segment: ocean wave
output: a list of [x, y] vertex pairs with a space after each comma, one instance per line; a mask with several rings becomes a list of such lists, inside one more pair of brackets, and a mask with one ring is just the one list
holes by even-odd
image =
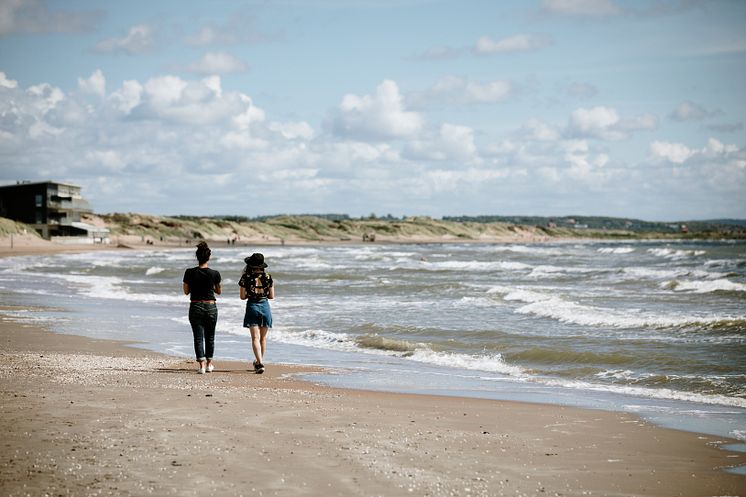
[[558, 275], [563, 275], [586, 274], [600, 271], [599, 269], [593, 268], [588, 268], [561, 266], [541, 265], [533, 268], [528, 276], [534, 278], [541, 278], [550, 277]]
[[746, 430], [732, 430], [730, 433], [735, 439], [743, 441], [746, 441]]
[[672, 260], [680, 260], [688, 258], [701, 256], [707, 253], [705, 250], [687, 250], [664, 248], [650, 248], [646, 252], [656, 256]]
[[437, 262], [421, 261], [419, 267], [429, 270], [436, 271], [488, 271], [505, 270], [509, 271], [516, 270], [526, 270], [533, 269], [533, 266], [524, 263], [511, 261], [449, 261]]
[[496, 252], [508, 252], [522, 254], [551, 255], [562, 255], [564, 252], [558, 248], [520, 245], [497, 245], [491, 248], [491, 251]]
[[518, 376], [524, 374], [524, 369], [506, 363], [500, 354], [483, 354], [477, 355], [458, 353], [435, 351], [431, 349], [425, 344], [419, 344], [372, 335], [362, 336], [356, 336], [345, 333], [338, 333], [315, 329], [298, 332], [293, 332], [282, 330], [274, 330], [270, 339], [285, 343], [341, 351], [394, 356], [409, 360], [433, 365]]
[[727, 279], [717, 279], [719, 280], [697, 281], [686, 281], [672, 280], [660, 284], [661, 288], [678, 292], [687, 292], [700, 294], [704, 293], [723, 292], [746, 292], [746, 284], [734, 282]]
[[148, 268], [145, 273], [148, 276], [161, 273], [161, 272], [165, 271], [165, 268], [157, 266], [153, 266], [153, 267]]
[[636, 249], [633, 247], [603, 247], [597, 249], [597, 253], [608, 254], [628, 254], [634, 252]]
[[100, 276], [67, 274], [45, 273], [46, 274], [34, 274], [44, 278], [52, 278], [65, 281], [80, 294], [88, 297], [100, 299], [133, 301], [155, 303], [182, 303], [189, 302], [183, 295], [176, 294], [163, 294], [141, 293], [131, 292], [121, 287], [125, 284], [131, 283], [120, 278], [111, 276]]
[[532, 290], [494, 286], [487, 292], [503, 294], [504, 301], [514, 301], [526, 303], [514, 311], [519, 314], [533, 315], [553, 319], [565, 323], [594, 327], [601, 326], [612, 328], [628, 329], [639, 328], [667, 328], [697, 325], [712, 327], [734, 324], [739, 326], [746, 322], [746, 316], [693, 316], [645, 314], [635, 309], [631, 309], [623, 311], [580, 304], [566, 300], [556, 295], [550, 295]]
[[590, 391], [609, 392], [637, 397], [692, 402], [703, 404], [727, 406], [732, 407], [746, 408], [746, 399], [724, 395], [682, 391], [668, 388], [657, 388], [615, 384], [606, 384], [576, 380], [565, 380], [546, 378], [531, 378], [531, 382], [543, 384], [548, 386]]
[[724, 273], [698, 270], [692, 270], [684, 268], [676, 269], [659, 269], [643, 267], [629, 267], [620, 269], [621, 274], [637, 279], [673, 279], [682, 277], [686, 277], [704, 279], [716, 279], [724, 277]]
[[608, 353], [588, 351], [563, 350], [543, 348], [532, 348], [523, 351], [507, 354], [508, 360], [512, 362], [521, 362], [525, 361], [537, 364], [542, 364], [555, 365], [560, 364], [564, 365], [569, 364], [626, 364], [636, 362], [636, 358], [630, 355], [618, 353]]
[[361, 348], [407, 353], [413, 352], [419, 347], [424, 346], [421, 344], [417, 344], [401, 340], [392, 339], [378, 335], [363, 335], [355, 338], [355, 344]]

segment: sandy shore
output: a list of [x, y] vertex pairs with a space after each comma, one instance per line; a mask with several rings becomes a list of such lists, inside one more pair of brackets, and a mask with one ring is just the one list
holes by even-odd
[[534, 404], [331, 389], [292, 378], [302, 368], [270, 365], [265, 376], [247, 371], [247, 364], [218, 362], [214, 374], [197, 375], [192, 361], [151, 353], [115, 342], [49, 333], [30, 322], [16, 322], [0, 316], [3, 366], [0, 370], [3, 448], [0, 458], [0, 495], [92, 495], [399, 496], [587, 495], [702, 496], [746, 495], [746, 477], [723, 472], [721, 468], [745, 463], [746, 455], [723, 450], [719, 438], [653, 427], [631, 415]]

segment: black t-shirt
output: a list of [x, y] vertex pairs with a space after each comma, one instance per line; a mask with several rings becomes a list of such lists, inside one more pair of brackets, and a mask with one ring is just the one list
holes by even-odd
[[214, 287], [221, 283], [221, 276], [218, 271], [208, 268], [193, 267], [186, 270], [183, 278], [183, 282], [188, 284], [192, 301], [207, 300], [215, 300]]

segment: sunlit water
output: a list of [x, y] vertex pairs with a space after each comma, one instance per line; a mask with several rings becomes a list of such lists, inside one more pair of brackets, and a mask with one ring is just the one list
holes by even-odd
[[[262, 248], [276, 283], [277, 298], [272, 303], [275, 326], [270, 335], [267, 362], [318, 364], [334, 368], [332, 373], [313, 376], [313, 380], [337, 386], [556, 403], [634, 412], [667, 425], [746, 440], [746, 244], [725, 242], [590, 242], [537, 244], [355, 245]], [[45, 306], [53, 311], [3, 312], [46, 322], [54, 331], [143, 342], [145, 347], [175, 355], [192, 357], [191, 333], [187, 317], [188, 300], [180, 290], [184, 269], [196, 263], [192, 249], [161, 251], [109, 251], [0, 259], [0, 294], [5, 304]], [[215, 248], [210, 266], [222, 272], [224, 292], [220, 298], [216, 359], [251, 360], [248, 332], [241, 327], [244, 303], [239, 300], [237, 281], [248, 249]]]

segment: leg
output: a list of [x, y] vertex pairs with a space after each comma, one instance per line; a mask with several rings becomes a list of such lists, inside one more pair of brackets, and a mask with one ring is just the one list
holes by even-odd
[[261, 342], [260, 327], [254, 325], [249, 328], [251, 333], [252, 339], [252, 348], [257, 362], [262, 364], [263, 352], [263, 348]]
[[190, 306], [189, 318], [193, 333], [194, 348], [196, 359], [200, 366], [200, 371], [204, 370], [206, 360], [204, 346], [204, 342], [205, 328], [201, 313], [199, 311], [195, 306]]
[[266, 351], [266, 340], [269, 329], [268, 327], [264, 326], [263, 326], [259, 328], [260, 336], [261, 353], [262, 357], [265, 355]]
[[214, 353], [215, 339], [215, 330], [218, 314], [217, 307], [213, 305], [206, 316], [204, 329], [205, 347], [205, 355], [208, 368], [212, 365], [212, 361]]

